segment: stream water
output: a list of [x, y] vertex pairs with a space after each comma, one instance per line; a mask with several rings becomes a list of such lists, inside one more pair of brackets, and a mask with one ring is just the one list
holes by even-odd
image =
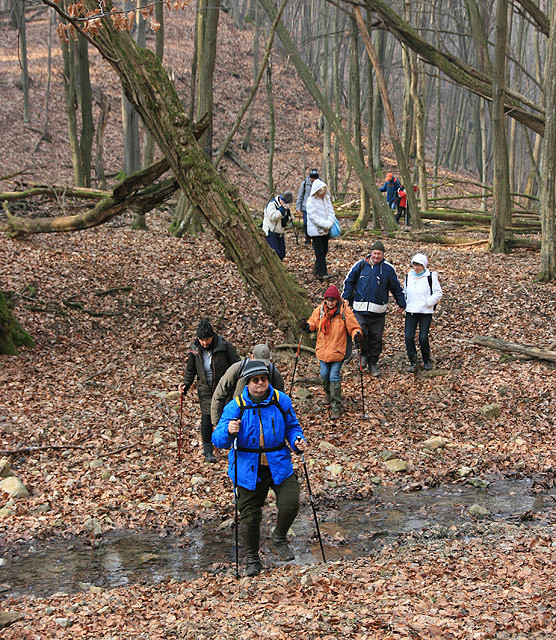
[[[29, 542], [19, 548], [17, 554], [3, 558], [0, 564], [0, 598], [25, 594], [48, 596], [58, 592], [71, 593], [90, 589], [91, 585], [107, 588], [136, 583], [154, 584], [170, 579], [192, 579], [202, 572], [232, 571], [235, 561], [234, 528], [212, 521], [194, 527], [181, 537], [165, 536], [146, 530], [117, 530], [104, 534], [93, 550], [89, 540], [81, 538]], [[336, 503], [332, 506], [319, 507], [317, 512], [327, 560], [369, 555], [377, 552], [384, 543], [402, 535], [407, 540], [413, 536], [438, 538], [477, 535], [477, 525], [468, 508], [474, 504], [488, 509], [485, 521], [518, 524], [534, 519], [555, 521], [556, 498], [544, 491], [538, 493], [531, 478], [509, 480], [494, 476], [486, 488], [454, 484], [417, 492], [404, 492], [389, 486], [375, 488], [373, 496], [366, 500]], [[293, 526], [291, 545], [296, 555], [295, 564], [309, 564], [323, 560], [310, 504], [303, 504], [300, 513]], [[271, 529], [272, 506], [266, 506], [262, 532], [261, 553], [264, 567], [279, 565], [278, 559], [268, 550], [268, 539]]]

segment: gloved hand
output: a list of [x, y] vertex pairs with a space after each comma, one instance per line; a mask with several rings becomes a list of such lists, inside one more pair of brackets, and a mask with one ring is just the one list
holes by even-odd
[[361, 333], [359, 332], [354, 335], [354, 341], [359, 345], [361, 344], [363, 337]]
[[285, 210], [281, 218], [281, 224], [283, 228], [285, 228], [291, 218], [291, 214], [289, 210]]
[[308, 333], [312, 332], [306, 318], [301, 318], [298, 323], [299, 328], [304, 332]]

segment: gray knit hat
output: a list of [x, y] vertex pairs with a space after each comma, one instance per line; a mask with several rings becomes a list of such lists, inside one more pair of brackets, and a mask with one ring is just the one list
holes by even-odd
[[259, 375], [264, 375], [269, 376], [269, 372], [267, 367], [265, 363], [261, 361], [253, 360], [246, 364], [243, 371], [242, 376], [246, 383], [253, 377]]
[[293, 202], [293, 195], [291, 191], [286, 191], [279, 196], [286, 204], [289, 204]]

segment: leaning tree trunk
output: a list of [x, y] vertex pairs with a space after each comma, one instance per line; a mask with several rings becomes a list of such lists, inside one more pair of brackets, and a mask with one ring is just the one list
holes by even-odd
[[18, 355], [17, 348], [22, 346], [33, 347], [34, 343], [32, 339], [26, 331], [24, 331], [18, 321], [12, 313], [8, 306], [6, 297], [0, 291], [0, 354], [7, 355]]
[[[255, 225], [247, 207], [241, 199], [238, 190], [223, 176], [219, 175], [197, 142], [191, 123], [173, 86], [156, 55], [147, 49], [139, 49], [128, 33], [115, 31], [110, 20], [102, 18], [103, 27], [94, 39], [94, 43], [119, 76], [126, 95], [142, 118], [145, 127], [153, 134], [159, 148], [167, 160], [181, 189], [200, 210], [229, 259], [234, 261], [244, 283], [261, 302], [263, 310], [290, 340], [298, 335], [297, 318], [310, 313], [312, 305], [304, 291], [266, 243], [264, 236]], [[94, 0], [85, 0], [86, 10], [94, 10], [96, 6]], [[60, 12], [60, 8], [50, 0], [42, 1]], [[78, 29], [80, 24], [73, 17], [65, 16]]]

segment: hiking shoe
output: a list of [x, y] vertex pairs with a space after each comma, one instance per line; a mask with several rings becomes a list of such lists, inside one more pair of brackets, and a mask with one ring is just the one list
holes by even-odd
[[331, 405], [331, 398], [329, 393], [325, 393], [325, 395], [322, 401], [323, 406], [327, 406]]
[[211, 463], [215, 463], [216, 459], [213, 453], [213, 448], [212, 444], [208, 443], [203, 443], [203, 448], [204, 458], [205, 462]]
[[295, 557], [291, 549], [288, 544], [286, 536], [281, 537], [273, 533], [271, 538], [272, 542], [272, 548], [279, 556], [282, 561], [292, 561]]
[[249, 561], [246, 565], [245, 576], [252, 577], [259, 575], [261, 571], [262, 567], [260, 561]]
[[379, 377], [381, 374], [380, 368], [378, 367], [377, 363], [372, 363], [371, 361], [368, 366], [369, 371], [373, 377]]
[[368, 358], [369, 357], [362, 355], [360, 360], [362, 369], [365, 369], [368, 365]]
[[414, 373], [416, 370], [417, 366], [417, 362], [411, 362], [407, 369], [407, 372], [412, 373]]
[[344, 410], [340, 407], [338, 407], [333, 409], [331, 414], [330, 417], [331, 420], [335, 420], [339, 419], [342, 415]]
[[431, 361], [424, 363], [423, 368], [428, 371], [429, 369], [430, 371], [433, 367], [433, 366]]

